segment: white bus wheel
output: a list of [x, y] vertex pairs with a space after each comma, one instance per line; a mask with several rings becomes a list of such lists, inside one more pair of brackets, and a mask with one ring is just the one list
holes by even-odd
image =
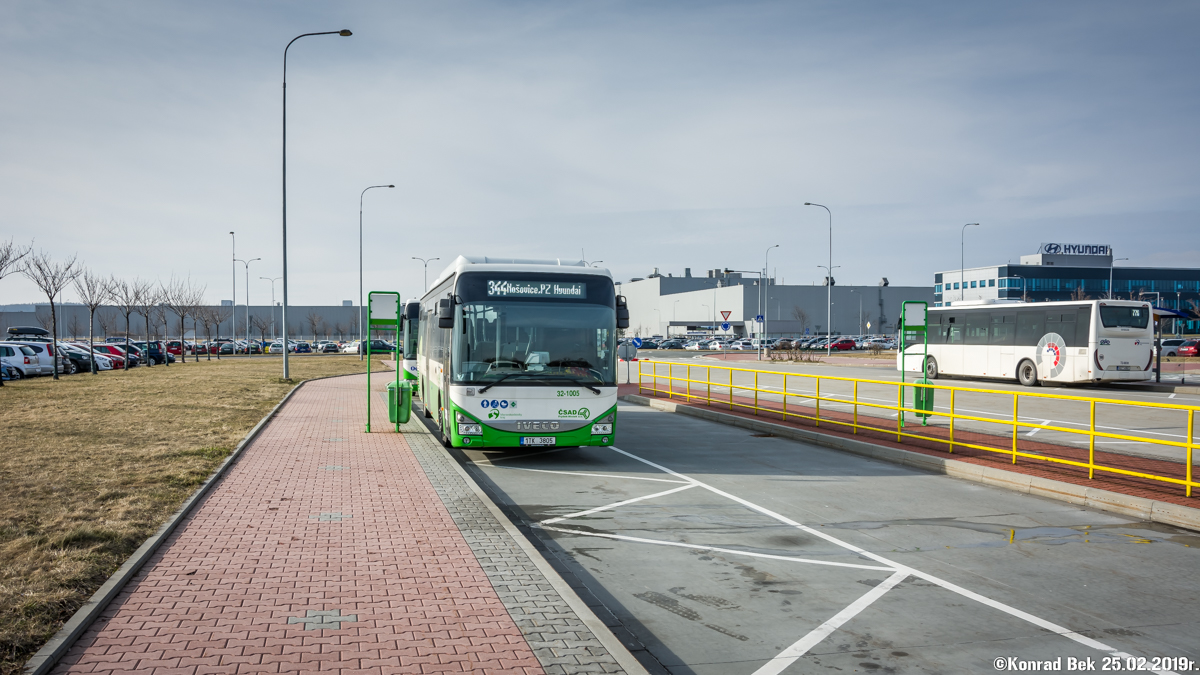
[[1038, 384], [1037, 369], [1035, 365], [1031, 360], [1025, 359], [1018, 364], [1017, 371], [1017, 380], [1024, 386], [1034, 386]]
[[939, 372], [937, 363], [934, 357], [927, 357], [925, 365], [925, 378], [932, 380], [937, 379]]

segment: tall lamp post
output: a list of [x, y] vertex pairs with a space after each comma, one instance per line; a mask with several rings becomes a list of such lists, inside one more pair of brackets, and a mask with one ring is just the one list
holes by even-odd
[[245, 267], [246, 283], [246, 288], [245, 327], [247, 346], [247, 354], [249, 357], [252, 353], [249, 346], [250, 340], [249, 302], [248, 266], [250, 262], [260, 261], [261, 257], [248, 260], [235, 259], [235, 262], [243, 262]]
[[769, 280], [768, 276], [769, 270], [769, 252], [774, 248], [779, 248], [778, 244], [767, 248], [764, 257], [764, 270], [761, 277], [762, 281], [762, 285], [761, 294], [763, 298], [760, 311], [763, 318], [762, 331], [763, 335], [759, 342], [758, 359], [761, 361], [766, 349], [767, 326], [769, 298], [767, 291]]
[[[360, 345], [363, 339], [363, 200], [366, 191], [376, 188], [394, 188], [394, 185], [375, 185], [365, 188], [360, 194], [359, 247], [360, 287], [359, 300], [359, 331]], [[360, 349], [360, 360], [363, 360], [365, 350]]]
[[1127, 258], [1114, 258], [1110, 264], [1110, 280], [1108, 291], [1108, 299], [1111, 300], [1113, 299], [1113, 268], [1116, 261], [1127, 261], [1130, 259], [1126, 257]]
[[422, 261], [424, 266], [423, 287], [422, 292], [422, 296], [427, 289], [427, 269], [428, 263], [433, 261], [440, 260], [439, 256], [427, 259], [416, 257], [412, 257], [412, 259]]
[[261, 277], [259, 278], [263, 280], [267, 280], [271, 282], [271, 310], [272, 336], [273, 340], [277, 338], [276, 331], [276, 325], [274, 321], [275, 294], [274, 291], [274, 282], [282, 278], [282, 277], [273, 278]]
[[234, 231], [230, 231], [231, 239], [231, 274], [232, 284], [231, 307], [230, 322], [231, 320], [231, 338], [236, 339], [236, 239]]
[[863, 327], [862, 304], [862, 298], [863, 294], [855, 289], [850, 289], [850, 292], [858, 295], [859, 301], [859, 308], [858, 319], [859, 329], [858, 333], [860, 336], [863, 335]]
[[290, 379], [288, 355], [287, 322], [288, 293], [287, 274], [287, 200], [286, 193], [287, 189], [286, 168], [286, 63], [288, 51], [294, 42], [303, 37], [322, 35], [330, 35], [351, 36], [352, 32], [346, 28], [342, 30], [302, 34], [292, 39], [285, 48], [283, 57], [282, 114], [282, 300], [281, 317], [283, 345], [283, 380]]
[[[828, 207], [816, 203], [806, 202], [804, 206], [813, 206], [825, 209], [827, 212], [829, 224], [829, 251], [828, 264], [826, 267], [828, 274], [826, 282], [827, 290], [827, 335], [830, 341], [832, 337], [831, 324], [831, 309], [832, 305], [831, 294], [831, 290], [833, 282], [832, 271], [833, 268], [832, 263], [832, 217], [831, 212]], [[831, 353], [831, 348], [829, 340], [827, 340], [827, 358]]]
[[960, 241], [960, 277], [961, 289], [960, 300], [965, 300], [965, 290], [966, 286], [965, 281], [965, 231], [966, 227], [974, 226], [978, 226], [980, 223], [969, 223], [962, 226]]

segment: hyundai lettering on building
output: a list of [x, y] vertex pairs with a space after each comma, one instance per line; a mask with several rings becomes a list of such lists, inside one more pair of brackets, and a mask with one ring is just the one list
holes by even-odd
[[1084, 255], [1107, 256], [1112, 255], [1112, 248], [1108, 245], [1053, 243], [1042, 243], [1037, 253], [1053, 255]]

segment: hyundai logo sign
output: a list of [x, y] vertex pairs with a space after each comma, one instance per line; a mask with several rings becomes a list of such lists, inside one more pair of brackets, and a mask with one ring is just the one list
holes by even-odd
[[1084, 244], [1050, 243], [1041, 243], [1038, 253], [1042, 254], [1059, 255], [1077, 255], [1108, 256], [1112, 256], [1112, 250], [1110, 246], [1106, 245]]

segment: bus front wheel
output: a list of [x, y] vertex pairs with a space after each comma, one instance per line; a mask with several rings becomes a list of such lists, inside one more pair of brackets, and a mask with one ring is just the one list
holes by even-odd
[[925, 364], [925, 375], [926, 379], [933, 380], [937, 379], [939, 374], [937, 362], [933, 357], [928, 357]]
[[1029, 360], [1024, 360], [1017, 366], [1017, 380], [1024, 386], [1034, 386], [1038, 384], [1037, 369], [1034, 363]]

